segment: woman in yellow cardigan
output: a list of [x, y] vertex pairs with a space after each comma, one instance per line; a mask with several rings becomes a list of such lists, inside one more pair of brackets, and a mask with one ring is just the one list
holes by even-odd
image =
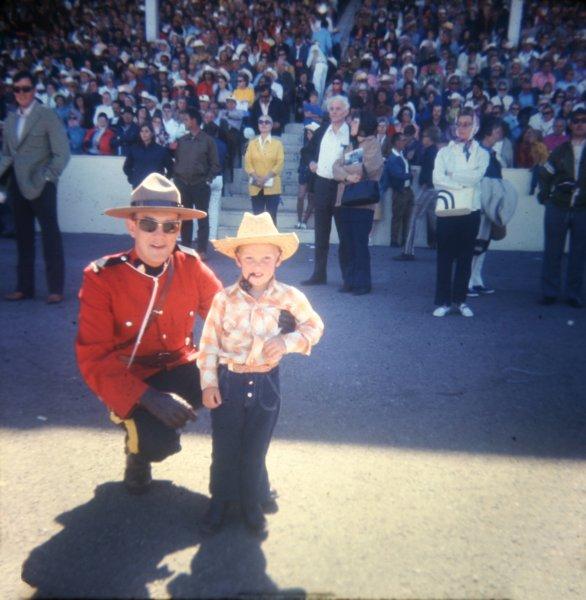
[[277, 211], [281, 197], [281, 174], [284, 164], [284, 152], [282, 143], [279, 139], [271, 136], [273, 122], [271, 117], [267, 115], [261, 115], [258, 121], [260, 135], [249, 142], [245, 155], [244, 167], [249, 179], [249, 193], [251, 197], [253, 213], [258, 214], [265, 212], [269, 212], [276, 226], [277, 223]]

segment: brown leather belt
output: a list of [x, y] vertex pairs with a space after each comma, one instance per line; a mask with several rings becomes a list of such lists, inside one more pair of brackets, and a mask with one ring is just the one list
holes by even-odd
[[[173, 351], [162, 351], [151, 355], [135, 356], [132, 364], [136, 364], [148, 367], [163, 367], [168, 364], [172, 363], [181, 358], [184, 352], [184, 348]], [[119, 358], [123, 363], [128, 364], [131, 356], [126, 356], [120, 355]]]

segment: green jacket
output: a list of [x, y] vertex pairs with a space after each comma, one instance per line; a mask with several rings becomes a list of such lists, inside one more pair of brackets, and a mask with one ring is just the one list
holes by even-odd
[[2, 152], [0, 159], [0, 177], [8, 168], [13, 167], [18, 186], [23, 196], [32, 200], [40, 195], [47, 180], [56, 183], [59, 177], [69, 161], [70, 155], [69, 143], [64, 126], [56, 113], [51, 109], [36, 103], [26, 120], [26, 124], [21, 139], [17, 139], [17, 129], [18, 117], [17, 113], [10, 113], [4, 124], [4, 134]]

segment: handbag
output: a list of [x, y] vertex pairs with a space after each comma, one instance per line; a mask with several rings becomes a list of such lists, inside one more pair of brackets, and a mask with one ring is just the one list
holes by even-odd
[[341, 205], [348, 207], [359, 207], [378, 203], [380, 200], [380, 193], [378, 181], [368, 179], [368, 175], [363, 163], [362, 167], [363, 169], [364, 179], [356, 183], [345, 184], [344, 191], [341, 200]]
[[472, 205], [474, 194], [474, 188], [467, 188], [462, 190], [450, 189], [441, 189], [437, 190], [437, 202], [435, 212], [438, 217], [448, 217], [469, 215], [472, 211]]

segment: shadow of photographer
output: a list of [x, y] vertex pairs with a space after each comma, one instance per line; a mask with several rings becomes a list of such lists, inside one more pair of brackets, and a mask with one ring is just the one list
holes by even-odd
[[[166, 481], [155, 481], [150, 492], [143, 496], [129, 496], [121, 482], [109, 482], [97, 486], [94, 497], [86, 503], [58, 516], [56, 520], [64, 529], [31, 551], [22, 568], [22, 580], [35, 589], [33, 598], [62, 597], [82, 597], [101, 598], [122, 597], [145, 598], [150, 596], [149, 584], [157, 582], [160, 587], [168, 579], [168, 593], [174, 597], [256, 597], [261, 596], [306, 598], [303, 590], [280, 591], [266, 573], [266, 560], [261, 549], [261, 542], [247, 531], [236, 515], [231, 515], [222, 532], [209, 538], [202, 537], [197, 528], [209, 502], [207, 497]], [[191, 574], [172, 572], [173, 563], [165, 564], [165, 556], [199, 545], [191, 564]]]
[[249, 532], [241, 520], [237, 509], [232, 509], [221, 532], [203, 540], [191, 564], [191, 574], [182, 573], [168, 583], [167, 590], [170, 597], [177, 598], [223, 598], [256, 599], [261, 598], [299, 600], [307, 598], [306, 591], [300, 588], [279, 589], [266, 572], [267, 562], [261, 547], [261, 540]]
[[97, 486], [94, 497], [88, 502], [58, 516], [56, 520], [65, 528], [47, 541], [31, 551], [22, 568], [22, 579], [37, 590], [33, 597], [149, 597], [147, 585], [151, 582], [172, 576], [167, 567], [159, 567], [160, 563], [167, 555], [198, 544], [201, 540], [198, 530], [198, 524], [205, 510], [208, 500], [205, 496], [174, 485], [168, 481], [156, 481], [150, 492], [143, 496], [129, 496], [121, 482], [109, 482]]

